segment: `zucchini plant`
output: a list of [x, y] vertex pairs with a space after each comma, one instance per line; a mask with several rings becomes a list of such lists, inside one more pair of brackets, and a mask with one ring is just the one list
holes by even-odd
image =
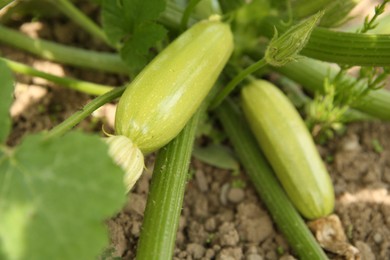
[[[0, 43], [44, 59], [81, 69], [127, 76], [131, 81], [120, 86], [102, 85], [73, 78], [53, 75], [14, 60], [0, 52], [0, 216], [0, 259], [55, 259], [59, 254], [64, 259], [94, 259], [108, 246], [107, 233], [103, 221], [119, 212], [125, 203], [127, 194], [144, 170], [144, 156], [157, 151], [157, 156], [141, 234], [136, 254], [138, 259], [171, 259], [187, 180], [187, 175], [199, 119], [203, 114], [216, 115], [247, 173], [294, 252], [301, 259], [328, 259], [304, 223], [305, 219], [320, 218], [333, 212], [334, 198], [332, 183], [313, 142], [314, 131], [329, 133], [335, 124], [346, 124], [350, 121], [373, 119], [390, 120], [390, 91], [383, 88], [390, 63], [390, 35], [378, 32], [367, 34], [379, 20], [384, 26], [389, 22], [380, 20], [388, 0], [376, 6], [374, 16], [365, 18], [362, 27], [344, 31], [338, 27], [349, 19], [349, 13], [358, 1], [323, 1], [211, 0], [196, 1], [90, 0], [89, 4], [99, 10], [99, 19], [93, 20], [79, 8], [77, 0], [11, 1], [0, 2]], [[9, 113], [14, 83], [12, 72], [40, 78], [96, 97], [82, 109], [53, 128], [38, 134], [29, 134], [16, 146], [9, 145], [12, 122]], [[36, 21], [52, 15], [54, 8], [62, 19], [70, 19], [109, 51], [99, 51], [91, 49], [65, 45], [50, 40], [29, 37], [15, 29], [15, 19], [27, 20], [34, 13]], [[114, 134], [101, 138], [98, 134], [87, 134], [73, 128], [101, 106], [118, 99]], [[303, 107], [295, 108], [275, 85], [259, 78], [268, 78], [269, 73], [276, 73], [299, 84], [306, 91], [301, 96]], [[361, 68], [359, 76], [354, 78], [347, 72], [353, 65]], [[240, 110], [244, 112], [249, 126], [243, 120]], [[242, 102], [237, 101], [241, 92]], [[307, 183], [303, 189], [296, 188]]]

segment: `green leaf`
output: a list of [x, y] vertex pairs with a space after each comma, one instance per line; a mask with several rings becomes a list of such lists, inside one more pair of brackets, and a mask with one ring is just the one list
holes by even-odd
[[103, 28], [110, 42], [121, 50], [121, 55], [124, 61], [133, 67], [133, 69], [137, 69], [144, 65], [147, 61], [148, 51], [152, 46], [166, 35], [166, 31], [162, 26], [155, 23], [161, 12], [165, 11], [166, 1], [127, 0], [103, 0], [102, 16]]
[[[155, 1], [135, 0], [122, 0], [124, 12], [126, 23], [137, 25], [150, 21], [154, 20], [158, 18], [161, 12], [165, 11], [166, 1], [159, 0]], [[111, 0], [104, 0], [107, 1], [113, 1]]]
[[9, 110], [13, 99], [13, 92], [14, 88], [13, 83], [13, 78], [11, 70], [7, 66], [4, 62], [0, 60], [0, 144], [5, 142], [10, 130], [11, 126], [11, 119], [9, 114]]
[[102, 13], [102, 25], [105, 32], [110, 43], [117, 46], [126, 34], [131, 32], [129, 25], [126, 24], [124, 16], [124, 12], [118, 1], [107, 0], [103, 0]]
[[0, 158], [0, 245], [6, 259], [27, 259], [31, 260], [52, 259], [95, 259], [108, 244], [108, 234], [103, 221], [118, 212], [125, 202], [125, 188], [122, 180], [123, 174], [119, 167], [114, 164], [107, 151], [108, 147], [99, 137], [86, 135], [78, 132], [74, 132], [57, 139], [45, 139], [44, 135], [27, 136], [20, 146], [11, 151], [3, 148], [3, 154]]
[[239, 172], [239, 164], [237, 160], [229, 150], [225, 147], [221, 145], [212, 144], [205, 147], [195, 147], [193, 153], [194, 157], [206, 163], [221, 169], [233, 170], [235, 172]]
[[165, 36], [167, 30], [162, 26], [157, 24], [151, 23], [136, 28], [131, 38], [128, 39], [123, 46], [120, 52], [123, 60], [133, 69], [141, 68], [146, 64], [151, 57], [149, 52], [149, 48], [156, 42]]

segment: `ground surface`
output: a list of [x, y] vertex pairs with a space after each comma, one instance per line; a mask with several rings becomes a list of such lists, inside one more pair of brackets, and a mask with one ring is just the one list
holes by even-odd
[[[194, 159], [191, 166], [194, 172], [193, 178], [188, 182], [175, 251], [175, 259], [245, 259], [252, 260], [271, 259], [293, 259], [293, 254], [282, 236], [277, 229], [244, 172], [236, 176], [229, 171], [214, 168]], [[335, 187], [337, 198], [335, 212], [340, 219], [349, 242], [361, 251], [364, 259], [390, 259], [390, 124], [382, 122], [352, 123], [344, 135], [319, 148], [321, 154], [326, 161]], [[13, 130], [8, 142], [11, 146], [17, 144], [25, 134], [49, 129], [80, 108], [91, 99], [89, 96], [65, 89], [42, 80], [18, 75], [14, 103], [11, 110], [13, 121]], [[107, 221], [116, 255], [128, 259], [134, 258], [136, 244], [139, 236], [151, 175], [145, 172], [129, 196], [129, 200], [125, 208], [118, 215]], [[65, 75], [109, 85], [122, 85], [127, 78], [74, 69], [38, 59], [0, 44], [0, 49], [4, 56], [32, 65], [37, 68], [60, 75]], [[85, 34], [74, 25], [62, 20], [43, 24], [39, 22], [24, 23], [17, 26], [20, 30], [33, 36], [38, 36], [69, 44], [78, 45], [86, 40]], [[101, 125], [112, 126], [115, 105], [108, 105], [78, 126], [87, 131], [101, 132]], [[375, 142], [379, 143], [383, 150], [376, 149]], [[152, 169], [153, 157], [147, 166]], [[331, 254], [332, 259], [342, 259]]]

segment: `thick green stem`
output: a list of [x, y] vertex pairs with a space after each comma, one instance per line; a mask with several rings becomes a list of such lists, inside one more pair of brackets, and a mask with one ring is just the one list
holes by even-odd
[[[329, 62], [347, 65], [366, 66], [390, 66], [390, 35], [378, 34], [364, 34], [336, 31], [318, 27], [313, 30], [307, 43], [300, 53], [305, 56], [316, 59]], [[270, 17], [265, 19], [262, 28], [262, 33], [271, 38], [274, 33], [274, 25], [281, 32], [285, 31], [286, 29], [282, 27], [278, 19]]]
[[110, 44], [106, 37], [106, 36], [103, 30], [97, 25], [87, 16], [72, 4], [70, 1], [66, 0], [48, 0], [46, 1], [52, 2], [54, 7], [58, 9], [70, 18], [76, 23], [93, 36], [110, 46]]
[[57, 137], [61, 136], [71, 129], [80, 122], [87, 117], [94, 111], [103, 105], [114, 100], [115, 99], [121, 96], [124, 91], [126, 87], [119, 87], [103, 95], [96, 98], [89, 103], [81, 110], [73, 114], [68, 118], [60, 124], [55, 127], [48, 132], [46, 138], [50, 138]]
[[301, 54], [315, 59], [341, 64], [363, 66], [390, 66], [390, 35], [372, 34], [365, 34], [341, 32], [334, 31], [323, 28], [316, 28], [313, 32], [307, 44], [301, 52]]
[[159, 151], [153, 174], [152, 180], [147, 202], [142, 228], [137, 250], [136, 260], [160, 260], [172, 259], [175, 241], [182, 205], [188, 174], [189, 161], [190, 161], [197, 123], [202, 112], [200, 109], [193, 117], [177, 137], [167, 145]]
[[86, 68], [104, 71], [124, 74], [128, 74], [129, 70], [125, 64], [122, 61], [119, 56], [115, 54], [92, 51], [67, 46], [41, 39], [33, 39], [23, 34], [0, 25], [0, 42], [13, 46], [46, 59], [70, 65]]
[[303, 260], [307, 260], [328, 259], [323, 251], [318, 244], [303, 220], [293, 206], [277, 180], [271, 168], [262, 153], [253, 135], [250, 131], [243, 119], [243, 115], [238, 110], [236, 106], [231, 102], [226, 101], [215, 110], [240, 160], [261, 198], [267, 207], [279, 229], [284, 235], [294, 252]]
[[248, 76], [254, 72], [267, 65], [267, 63], [264, 58], [255, 63], [243, 70], [231, 80], [228, 84], [216, 97], [212, 102], [210, 108], [210, 109], [214, 109], [219, 106], [224, 99], [233, 91], [236, 86]]
[[114, 88], [111, 86], [102, 85], [84, 81], [78, 80], [72, 78], [66, 77], [61, 77], [40, 71], [35, 69], [31, 67], [18, 62], [13, 61], [0, 57], [0, 60], [4, 61], [11, 70], [15, 72], [37, 77], [45, 79], [58, 84], [87, 94], [96, 95], [102, 95], [109, 91], [110, 91]]

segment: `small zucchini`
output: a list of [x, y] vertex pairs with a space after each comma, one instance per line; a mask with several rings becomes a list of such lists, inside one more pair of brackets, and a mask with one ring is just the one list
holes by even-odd
[[[135, 148], [139, 149], [143, 155], [157, 150], [174, 138], [184, 127], [187, 122], [197, 110], [204, 99], [211, 89], [228, 60], [233, 50], [233, 37], [229, 26], [218, 19], [212, 18], [196, 24], [181, 35], [151, 61], [127, 87], [118, 104], [116, 113], [115, 124], [116, 136], [110, 137], [124, 136], [128, 138]], [[127, 177], [140, 176], [129, 171]], [[140, 153], [136, 153], [138, 159]]]
[[294, 205], [301, 214], [308, 219], [315, 219], [326, 216], [332, 212], [334, 207], [334, 192], [332, 183], [330, 177], [311, 136], [306, 126], [298, 112], [282, 91], [272, 84], [263, 80], [256, 80], [243, 88], [241, 94], [242, 105], [244, 113], [255, 136], [259, 144], [270, 163], [283, 187]]

